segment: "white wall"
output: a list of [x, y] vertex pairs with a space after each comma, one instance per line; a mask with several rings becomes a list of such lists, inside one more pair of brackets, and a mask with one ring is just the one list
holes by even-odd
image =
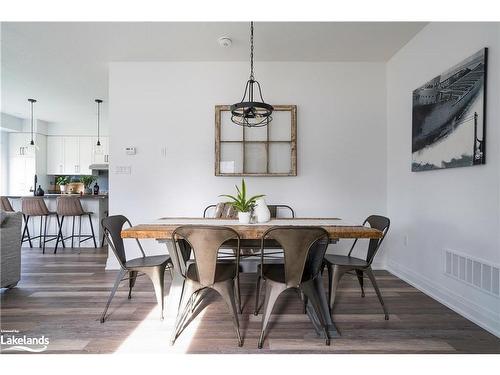
[[[110, 188], [110, 214], [126, 214], [134, 223], [145, 222], [164, 216], [199, 216], [206, 205], [219, 201], [218, 194], [232, 193], [240, 178], [214, 177], [214, 105], [219, 104], [230, 104], [240, 99], [248, 74], [248, 63], [232, 62], [182, 62], [136, 63], [110, 63], [110, 139], [111, 143]], [[298, 108], [298, 177], [273, 178], [246, 178], [250, 193], [266, 193], [268, 203], [284, 203], [292, 205], [299, 216], [336, 216], [358, 223], [371, 213], [386, 213], [386, 198], [385, 63], [319, 63], [257, 62], [256, 75], [263, 87], [265, 99], [274, 104], [296, 104]], [[114, 174], [116, 166], [131, 166], [132, 175]], [[123, 149], [131, 145], [137, 148], [136, 156], [126, 156]], [[167, 158], [161, 158], [161, 149], [164, 145], [167, 149]], [[108, 268], [116, 267], [115, 259], [109, 258]]]
[[[443, 249], [458, 251], [494, 264], [500, 264], [500, 201], [499, 149], [500, 95], [500, 27], [498, 23], [482, 24], [466, 23], [432, 23], [427, 26], [387, 63], [387, 176], [388, 214], [392, 221], [391, 235], [387, 239], [385, 257], [389, 270], [491, 331], [500, 336], [500, 299], [443, 275]], [[489, 47], [487, 95], [487, 122], [486, 165], [472, 167], [414, 173], [410, 171], [411, 149], [412, 91], [423, 83], [476, 52], [483, 47]], [[404, 235], [408, 235], [408, 245], [404, 245]]]

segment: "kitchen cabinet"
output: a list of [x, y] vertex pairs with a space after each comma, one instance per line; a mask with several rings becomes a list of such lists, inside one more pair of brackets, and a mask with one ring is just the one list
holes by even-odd
[[15, 133], [13, 132], [8, 134], [9, 140], [9, 155], [8, 190], [11, 195], [29, 195], [31, 191], [37, 187], [34, 184], [34, 176], [38, 175], [38, 183], [43, 186], [46, 186], [46, 135], [34, 134], [35, 145], [30, 145], [31, 136], [30, 133]]
[[79, 137], [79, 173], [83, 175], [92, 175], [92, 171], [88, 168], [93, 162], [93, 143], [92, 137]]
[[63, 137], [53, 136], [47, 136], [47, 174], [52, 175], [63, 174], [64, 162], [64, 152]]
[[64, 160], [63, 174], [71, 175], [75, 175], [80, 174], [79, 169], [80, 165], [79, 164], [79, 141], [78, 137], [63, 137], [63, 162]]
[[97, 137], [93, 137], [92, 143], [93, 145], [93, 153], [92, 155], [94, 164], [108, 164], [109, 162], [109, 138], [107, 137], [100, 137], [100, 139], [101, 147], [96, 146], [97, 142]]
[[94, 163], [94, 138], [89, 136], [48, 136], [47, 147], [47, 173], [53, 175], [89, 175], [93, 173], [88, 167]]

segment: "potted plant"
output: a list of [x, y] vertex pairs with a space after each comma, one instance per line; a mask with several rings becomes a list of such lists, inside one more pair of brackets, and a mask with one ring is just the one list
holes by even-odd
[[93, 183], [97, 180], [97, 176], [89, 175], [85, 175], [87, 176], [81, 176], [80, 181], [84, 184], [85, 194], [92, 194], [92, 190], [91, 185]]
[[242, 178], [241, 189], [236, 185], [237, 194], [238, 193], [236, 197], [231, 195], [224, 194], [219, 196], [225, 197], [231, 199], [230, 203], [238, 212], [239, 223], [246, 224], [250, 223], [251, 216], [252, 210], [255, 205], [256, 200], [266, 195], [256, 195], [251, 197], [247, 199], [246, 194], [246, 187], [244, 179]]
[[67, 176], [58, 176], [56, 180], [56, 185], [59, 185], [59, 188], [61, 193], [65, 193], [66, 191], [66, 185], [67, 185], [69, 181], [69, 177]]

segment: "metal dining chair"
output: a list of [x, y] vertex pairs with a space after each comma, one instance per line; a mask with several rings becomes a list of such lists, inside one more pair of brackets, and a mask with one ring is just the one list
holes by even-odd
[[[136, 239], [137, 244], [143, 257], [127, 260], [125, 250], [123, 239], [121, 237], [121, 232], [125, 222], [131, 227], [131, 223], [124, 215], [116, 215], [107, 217], [102, 219], [101, 224], [108, 244], [119, 261], [120, 269], [100, 321], [104, 323], [107, 311], [119, 285], [123, 281], [129, 280], [129, 290], [128, 299], [132, 298], [132, 290], [135, 284], [137, 277], [145, 275], [149, 277], [153, 284], [156, 296], [157, 302], [161, 309], [161, 318], [163, 321], [164, 299], [164, 274], [167, 267], [172, 273], [172, 261], [168, 255], [146, 256], [140, 241]], [[124, 277], [128, 274], [127, 278]]]
[[371, 265], [375, 256], [381, 245], [390, 227], [390, 221], [387, 217], [376, 215], [371, 215], [363, 222], [363, 226], [369, 224], [371, 228], [379, 229], [383, 234], [381, 238], [377, 239], [370, 239], [369, 241], [367, 254], [365, 259], [352, 257], [351, 254], [357, 243], [358, 239], [355, 240], [347, 256], [337, 255], [325, 255], [324, 265], [328, 268], [329, 286], [329, 301], [330, 311], [333, 311], [333, 307], [336, 293], [340, 280], [344, 274], [354, 271], [358, 279], [362, 292], [361, 297], [365, 296], [363, 279], [365, 273], [371, 281], [383, 309], [385, 316], [385, 320], [389, 320], [389, 315], [376, 281]]
[[[265, 282], [265, 300], [263, 308], [262, 325], [258, 348], [262, 348], [266, 329], [274, 306], [279, 296], [287, 289], [296, 288], [307, 297], [316, 313], [324, 330], [326, 346], [331, 344], [327, 325], [320, 306], [320, 297], [314, 287], [314, 279], [320, 276], [324, 256], [329, 242], [329, 236], [325, 229], [318, 227], [282, 226], [269, 228], [261, 237], [261, 260], [258, 270], [259, 276], [257, 284], [256, 296], [255, 315], [259, 312], [259, 296], [261, 292], [261, 281]], [[265, 242], [268, 238], [274, 240], [280, 244], [283, 250], [283, 263], [265, 263]]]
[[[239, 274], [239, 252], [240, 238], [237, 232], [229, 227], [217, 226], [187, 225], [179, 227], [172, 233], [172, 240], [177, 255], [175, 266], [183, 278], [183, 283], [181, 301], [171, 340], [172, 346], [182, 331], [187, 320], [204, 297], [205, 291], [209, 289], [216, 291], [224, 300], [231, 312], [239, 346], [243, 344], [239, 330], [239, 326], [237, 305], [241, 308], [238, 278]], [[236, 250], [234, 262], [218, 261], [218, 256], [221, 245], [230, 240], [236, 240]], [[186, 247], [194, 253], [194, 262], [189, 263], [190, 251], [186, 251]]]

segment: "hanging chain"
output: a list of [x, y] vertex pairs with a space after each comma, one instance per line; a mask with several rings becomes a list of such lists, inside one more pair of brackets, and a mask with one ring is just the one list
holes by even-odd
[[254, 67], [253, 63], [254, 53], [254, 41], [253, 43], [254, 35], [254, 29], [253, 22], [251, 22], [251, 37], [250, 35], [251, 49], [250, 57], [251, 63], [251, 69], [250, 80], [254, 81]]

